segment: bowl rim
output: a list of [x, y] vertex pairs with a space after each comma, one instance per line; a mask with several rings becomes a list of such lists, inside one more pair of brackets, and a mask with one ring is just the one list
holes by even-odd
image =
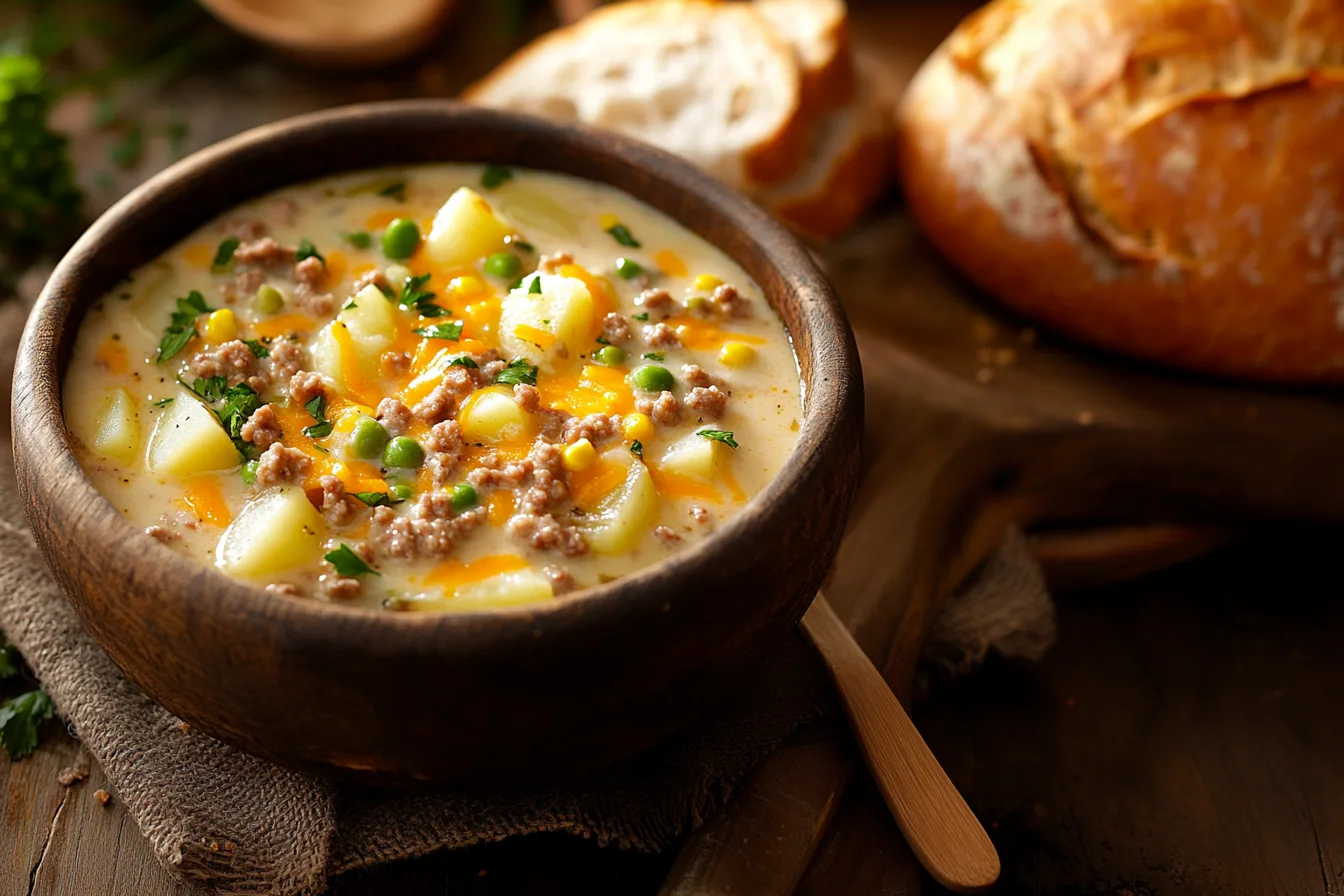
[[[862, 380], [856, 344], [843, 310], [826, 276], [800, 241], [764, 211], [715, 178], [677, 156], [624, 136], [580, 125], [553, 123], [533, 116], [474, 107], [450, 100], [399, 100], [350, 105], [294, 116], [253, 128], [191, 154], [142, 183], [97, 218], [56, 266], [28, 317], [16, 359], [14, 401], [17, 409], [23, 388], [35, 390], [31, 398], [54, 412], [14, 415], [14, 450], [20, 453], [27, 442], [62, 446], [60, 456], [27, 458], [32, 475], [72, 468], [81, 474], [51, 497], [59, 504], [81, 504], [113, 522], [105, 537], [137, 535], [147, 543], [147, 554], [136, 561], [161, 563], [184, 582], [205, 571], [214, 577], [223, 598], [242, 611], [279, 622], [281, 617], [309, 626], [330, 626], [331, 634], [362, 619], [390, 633], [464, 635], [483, 627], [494, 630], [494, 638], [534, 638], [538, 625], [564, 629], [595, 613], [620, 616], [641, 612], [642, 587], [661, 577], [675, 577], [730, 553], [762, 516], [791, 512], [790, 501], [818, 473], [816, 459], [826, 455], [826, 442], [844, 436], [846, 413], [862, 409]], [[80, 268], [117, 228], [126, 227], [140, 204], [161, 191], [187, 189], [228, 157], [275, 142], [282, 144], [334, 125], [360, 121], [371, 130], [418, 116], [442, 116], [445, 130], [480, 125], [501, 133], [526, 131], [528, 136], [564, 141], [610, 165], [624, 166], [717, 209], [756, 248], [797, 298], [807, 329], [808, 360], [801, 358], [799, 337], [784, 324], [799, 372], [802, 407], [796, 441], [771, 481], [707, 538], [625, 576], [545, 603], [470, 612], [397, 612], [305, 599], [287, 599], [186, 557], [144, 535], [97, 489], [74, 454], [63, 415], [62, 331], [77, 315], [80, 323], [95, 297], [81, 311], [74, 308]], [[633, 190], [614, 186], [699, 236], [695, 226]], [[335, 168], [310, 180], [379, 167], [355, 165]], [[537, 165], [517, 165], [588, 180], [582, 175]], [[740, 254], [715, 244], [738, 264], [745, 264]], [[269, 193], [239, 195], [235, 204]], [[172, 599], [185, 601], [188, 589], [178, 589]], [[762, 291], [775, 309], [770, 289], [762, 284]], [[210, 212], [211, 219], [228, 211], [224, 208]]]

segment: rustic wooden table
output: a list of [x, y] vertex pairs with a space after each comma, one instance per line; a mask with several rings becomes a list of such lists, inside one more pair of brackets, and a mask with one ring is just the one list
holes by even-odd
[[[1344, 718], [1332, 701], [1344, 680], [1344, 657], [1337, 648], [1344, 616], [1331, 575], [1337, 529], [1284, 530], [1165, 574], [1102, 591], [1064, 595], [1060, 602], [1060, 643], [1041, 665], [1027, 670], [994, 663], [963, 682], [941, 687], [916, 706], [916, 721], [993, 836], [1004, 860], [1003, 894], [1339, 894], [1344, 892]], [[0, 895], [41, 893], [165, 895], [191, 893], [159, 867], [116, 797], [105, 807], [93, 795], [105, 782], [77, 743], [53, 727], [37, 754], [17, 764], [0, 761]], [[387, 72], [376, 80], [303, 77], [256, 58], [239, 63], [224, 76], [206, 71], [126, 101], [151, 121], [185, 121], [194, 147], [256, 123], [322, 105], [418, 93], [451, 93], [508, 49], [505, 39], [463, 41], [466, 27], [447, 34], [441, 51], [415, 67]], [[347, 876], [333, 884], [334, 894], [658, 893], [677, 856], [623, 853], [561, 836], [539, 836]], [[874, 896], [939, 892], [922, 877], [867, 779], [859, 775], [847, 792], [797, 891], [810, 896]], [[901, 80], [966, 7], [955, 3], [882, 4], [854, 4], [859, 43], [883, 54], [893, 80]], [[168, 140], [150, 140], [139, 168], [109, 173], [104, 152], [115, 131], [82, 133], [75, 150], [96, 201], [106, 203], [134, 179], [161, 165], [171, 150]], [[786, 790], [784, 781], [765, 779], [743, 790], [751, 800]], [[89, 767], [89, 779], [67, 789], [56, 778], [66, 767]], [[771, 831], [745, 830], [730, 834], [760, 839], [762, 864], [769, 863]], [[65, 111], [76, 125], [82, 120], [78, 101]], [[775, 763], [771, 772], [787, 777], [789, 765]]]

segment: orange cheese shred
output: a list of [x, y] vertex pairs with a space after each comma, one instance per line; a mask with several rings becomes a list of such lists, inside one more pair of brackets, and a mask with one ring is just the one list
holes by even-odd
[[345, 391], [367, 406], [377, 406], [381, 397], [374, 385], [367, 381], [361, 366], [356, 346], [347, 326], [339, 320], [332, 324], [331, 332], [340, 350], [341, 362], [341, 371], [345, 386]]
[[254, 332], [258, 337], [272, 339], [296, 333], [304, 333], [313, 330], [316, 326], [316, 321], [304, 315], [291, 313], [268, 318], [255, 322], [252, 326]]
[[552, 375], [539, 378], [538, 387], [541, 403], [553, 409], [562, 410], [577, 416], [585, 416], [596, 413], [611, 414], [628, 414], [634, 409], [634, 393], [626, 381], [624, 369], [585, 364], [578, 375]]
[[203, 523], [222, 528], [228, 526], [232, 519], [232, 515], [224, 496], [217, 477], [197, 477], [186, 481], [186, 494], [177, 501], [178, 505], [192, 513]]
[[661, 496], [667, 498], [686, 498], [721, 503], [722, 499], [719, 490], [710, 484], [688, 476], [649, 466], [649, 472], [656, 489]]
[[109, 338], [98, 348], [94, 358], [95, 363], [103, 367], [113, 374], [125, 374], [129, 369], [129, 363], [126, 349], [121, 340], [114, 338]]
[[522, 556], [503, 554], [486, 556], [468, 563], [457, 560], [450, 560], [436, 566], [425, 578], [425, 584], [442, 587], [446, 592], [453, 592], [459, 587], [488, 579], [501, 574], [517, 571], [529, 567], [527, 562]]
[[556, 337], [549, 332], [526, 324], [519, 324], [514, 329], [514, 335], [518, 338], [536, 345], [544, 351], [556, 343]]
[[338, 250], [331, 250], [326, 253], [321, 288], [325, 291], [331, 291], [345, 276], [349, 268], [348, 261], [344, 253]]
[[684, 277], [687, 273], [686, 265], [676, 253], [668, 249], [663, 249], [654, 253], [653, 259], [661, 271], [670, 276], [677, 277]]
[[668, 317], [664, 322], [675, 331], [678, 338], [683, 345], [694, 350], [707, 350], [719, 348], [727, 341], [734, 341], [752, 344], [766, 344], [765, 338], [749, 334], [735, 333], [721, 329], [709, 321], [683, 315]]
[[196, 243], [189, 246], [183, 251], [183, 259], [191, 266], [200, 270], [210, 270], [217, 250], [205, 244]]
[[516, 500], [514, 494], [510, 491], [501, 489], [493, 492], [487, 502], [487, 519], [491, 526], [502, 527], [514, 515], [516, 508]]
[[571, 494], [576, 504], [584, 510], [590, 510], [597, 506], [600, 501], [623, 483], [628, 475], [628, 467], [618, 463], [602, 460], [583, 472], [571, 472], [569, 480]]
[[575, 278], [581, 280], [587, 288], [598, 312], [597, 319], [599, 320], [607, 314], [617, 310], [619, 302], [614, 289], [606, 279], [593, 275], [584, 267], [574, 264], [560, 265], [559, 272], [560, 276]]

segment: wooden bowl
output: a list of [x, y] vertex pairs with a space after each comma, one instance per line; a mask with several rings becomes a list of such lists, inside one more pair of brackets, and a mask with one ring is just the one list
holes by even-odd
[[[251, 131], [198, 153], [144, 184], [100, 218], [57, 267], [28, 320], [14, 378], [15, 461], [26, 512], [49, 566], [93, 636], [136, 684], [170, 711], [222, 740], [283, 763], [344, 771], [365, 779], [506, 780], [555, 778], [608, 766], [684, 730], [731, 691], [740, 674], [793, 628], [815, 593], [837, 549], [857, 482], [862, 421], [862, 379], [853, 336], [830, 287], [803, 247], [766, 214], [705, 174], [668, 154], [614, 135], [435, 100], [350, 107], [292, 119]], [[637, 574], [546, 605], [474, 614], [396, 614], [274, 596], [186, 559], [134, 528], [92, 485], [75, 459], [62, 419], [60, 384], [82, 314], [121, 278], [221, 212], [285, 185], [350, 170], [435, 161], [488, 161], [555, 171], [613, 185], [652, 205], [726, 251], [759, 283], [791, 333], [806, 391], [796, 447], [773, 482], [714, 536]]]

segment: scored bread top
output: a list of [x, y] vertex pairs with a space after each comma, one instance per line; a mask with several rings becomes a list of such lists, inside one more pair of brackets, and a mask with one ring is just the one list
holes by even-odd
[[625, 133], [681, 155], [738, 188], [785, 179], [800, 167], [807, 149], [807, 122], [802, 114], [800, 74], [791, 49], [747, 4], [718, 4], [704, 0], [661, 0], [623, 3], [599, 9], [574, 26], [559, 29], [530, 44], [463, 94], [467, 101], [565, 120], [574, 120]]

